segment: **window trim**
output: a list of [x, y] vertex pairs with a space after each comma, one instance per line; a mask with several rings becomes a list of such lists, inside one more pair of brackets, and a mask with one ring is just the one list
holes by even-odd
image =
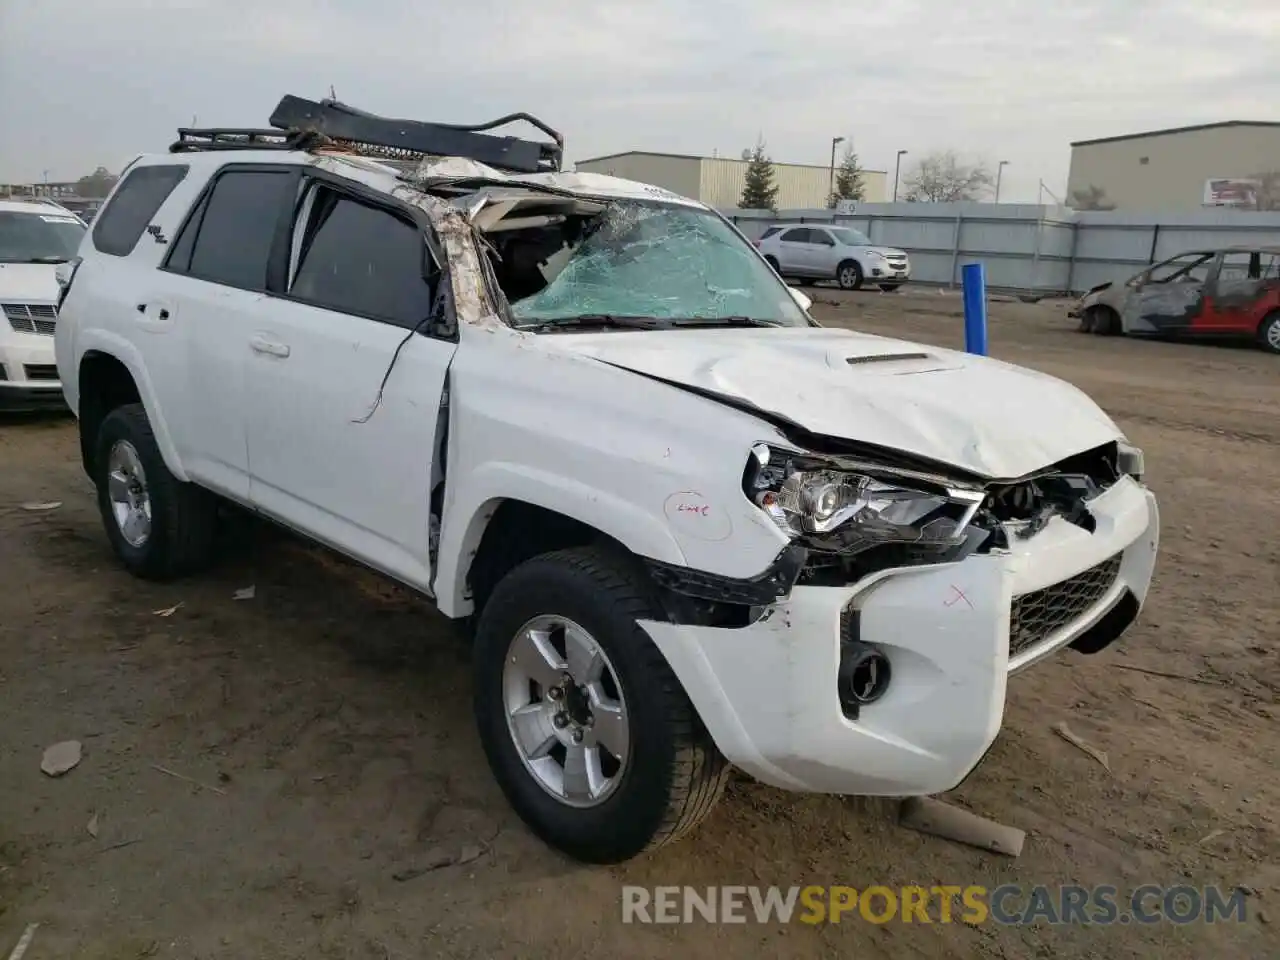
[[[288, 265], [281, 266], [280, 259], [288, 255], [287, 239], [297, 204], [297, 186], [302, 176], [302, 166], [293, 164], [230, 163], [217, 169], [209, 178], [187, 211], [158, 269], [171, 274], [246, 292], [274, 294], [280, 285], [280, 279]], [[276, 223], [267, 262], [267, 268], [262, 288], [258, 289], [228, 282], [193, 271], [189, 260], [184, 269], [172, 264], [176, 250], [189, 227], [196, 231], [191, 248], [193, 257], [209, 203], [218, 182], [228, 173], [265, 173], [291, 176], [295, 200], [283, 204]], [[285, 248], [281, 248], [282, 229], [286, 238]]]
[[[458, 339], [456, 318], [451, 326], [454, 335], [446, 337], [433, 332], [431, 326], [410, 327], [395, 319], [369, 312], [342, 309], [293, 294], [290, 288], [297, 277], [292, 258], [295, 238], [301, 225], [297, 219], [305, 208], [308, 212], [315, 208], [309, 201], [313, 190], [321, 188], [329, 189], [346, 199], [383, 212], [405, 221], [416, 230], [424, 264], [428, 256], [439, 273], [431, 298], [433, 305], [439, 298], [441, 285], [449, 283], [449, 274], [428, 237], [431, 228], [429, 218], [418, 208], [358, 182], [351, 181], [322, 170], [304, 170], [302, 188], [298, 193], [285, 241], [286, 261], [280, 269], [285, 281], [280, 290], [271, 292], [276, 298], [311, 308], [383, 324], [409, 333], [415, 330], [432, 339], [454, 342]], [[452, 311], [451, 300], [444, 309]], [[301, 257], [303, 251], [300, 245], [298, 252]]]
[[[191, 173], [191, 167], [189, 163], [168, 162], [136, 166], [137, 159], [125, 169], [87, 231], [93, 248], [96, 253], [121, 259], [127, 258], [133, 255], [152, 220], [171, 198], [173, 194]], [[130, 180], [146, 170], [166, 170], [181, 171], [179, 175], [143, 224], [141, 229], [125, 253], [120, 253], [103, 248], [100, 244], [99, 233], [112, 206], [117, 202]]]

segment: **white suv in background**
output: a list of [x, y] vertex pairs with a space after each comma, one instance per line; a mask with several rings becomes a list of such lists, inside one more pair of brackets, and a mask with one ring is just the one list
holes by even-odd
[[74, 257], [87, 227], [75, 214], [50, 202], [0, 199], [0, 412], [66, 408], [55, 364], [54, 339], [59, 289], [56, 271]]
[[[558, 169], [564, 147], [462, 128], [378, 118], [337, 104], [284, 99], [271, 122], [290, 131], [185, 131], [167, 154], [142, 157], [125, 172], [82, 245], [57, 330], [57, 358], [108, 537], [120, 562], [141, 578], [194, 572], [211, 560], [219, 498], [235, 502], [401, 581], [473, 627], [474, 712], [487, 760], [512, 806], [540, 837], [581, 860], [614, 863], [686, 834], [717, 802], [731, 763], [768, 784], [799, 791], [907, 796], [950, 790], [978, 764], [1000, 730], [1009, 675], [1067, 647], [1093, 654], [1114, 642], [1138, 616], [1155, 567], [1159, 518], [1139, 453], [1101, 409], [1071, 384], [995, 360], [822, 326], [732, 224], [708, 206], [645, 184]], [[426, 155], [400, 171], [368, 156]]]
[[866, 235], [852, 227], [820, 224], [788, 225], [769, 226], [754, 244], [782, 277], [813, 280], [834, 280], [843, 289], [858, 290], [866, 283], [874, 283], [885, 291], [895, 290], [910, 280], [910, 265], [908, 255], [900, 249], [874, 245]]

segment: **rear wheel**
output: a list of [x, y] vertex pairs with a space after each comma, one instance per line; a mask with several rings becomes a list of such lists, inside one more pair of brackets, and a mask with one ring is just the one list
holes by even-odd
[[199, 487], [177, 480], [166, 467], [143, 406], [136, 403], [117, 407], [104, 418], [98, 432], [94, 468], [100, 512], [114, 552], [128, 571], [142, 578], [162, 580], [193, 572], [210, 561], [213, 552], [217, 510], [216, 498]]
[[1258, 334], [1258, 339], [1261, 346], [1270, 352], [1280, 354], [1280, 309], [1268, 314], [1263, 320], [1259, 327]]
[[668, 664], [638, 622], [658, 614], [626, 559], [594, 546], [548, 553], [524, 563], [499, 582], [481, 612], [474, 650], [475, 709], [481, 740], [496, 779], [519, 816], [545, 842], [584, 862], [616, 863], [684, 836], [708, 814], [721, 794], [729, 770]]
[[863, 270], [856, 261], [849, 260], [841, 263], [837, 268], [836, 279], [841, 289], [850, 290], [857, 290], [861, 288], [863, 281]]
[[776, 258], [768, 254], [765, 258], [766, 262], [772, 267], [775, 272], [780, 274], [780, 265]]

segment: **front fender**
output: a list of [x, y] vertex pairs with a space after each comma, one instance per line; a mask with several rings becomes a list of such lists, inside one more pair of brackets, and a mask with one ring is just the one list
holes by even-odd
[[490, 519], [504, 500], [517, 500], [571, 517], [615, 539], [637, 555], [682, 566], [687, 560], [666, 522], [618, 496], [580, 480], [524, 464], [505, 462], [491, 462], [480, 465], [455, 487], [442, 524], [435, 589], [438, 606], [447, 617], [458, 617], [470, 612], [471, 601], [467, 598], [467, 572]]
[[78, 405], [80, 367], [87, 353], [96, 352], [110, 356], [124, 365], [129, 372], [136, 386], [166, 467], [179, 480], [185, 482], [189, 479], [182, 465], [163, 414], [157, 402], [154, 387], [148, 375], [140, 353], [132, 343], [117, 334], [98, 328], [81, 330], [76, 340], [76, 388]]

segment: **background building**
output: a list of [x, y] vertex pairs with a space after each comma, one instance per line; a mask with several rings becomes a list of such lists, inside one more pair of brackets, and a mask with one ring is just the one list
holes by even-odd
[[[700, 201], [715, 208], [734, 208], [738, 206], [745, 184], [745, 174], [749, 164], [739, 159], [632, 151], [578, 161], [575, 166], [576, 171], [600, 173], [651, 184]], [[774, 182], [779, 188], [776, 204], [779, 209], [812, 208], [824, 207], [831, 191], [831, 171], [829, 165], [811, 165], [774, 163]], [[885, 171], [864, 170], [865, 202], [885, 202], [887, 177]]]
[[1128, 209], [1187, 210], [1210, 206], [1267, 207], [1280, 199], [1275, 193], [1280, 173], [1280, 122], [1228, 121], [1217, 123], [1073, 142], [1067, 197], [1080, 208], [1079, 199], [1092, 196], [1097, 203]]

